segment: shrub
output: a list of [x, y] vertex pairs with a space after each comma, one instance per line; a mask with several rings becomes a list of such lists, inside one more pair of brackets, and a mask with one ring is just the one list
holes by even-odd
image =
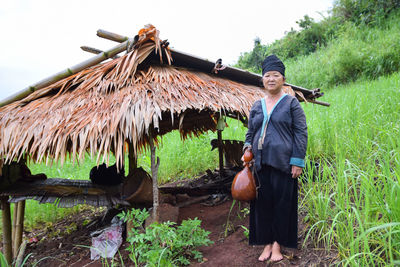
[[177, 226], [174, 222], [168, 222], [160, 223], [154, 222], [144, 230], [141, 227], [149, 214], [146, 210], [133, 209], [120, 215], [126, 221], [132, 222], [133, 228], [129, 231], [127, 240], [130, 244], [127, 250], [130, 251], [130, 257], [134, 262], [136, 266], [141, 263], [146, 263], [146, 266], [176, 266], [189, 265], [192, 258], [201, 261], [202, 259], [202, 253], [196, 250], [197, 247], [213, 243], [208, 237], [210, 233], [200, 228], [201, 221], [196, 218], [182, 221], [181, 225]]

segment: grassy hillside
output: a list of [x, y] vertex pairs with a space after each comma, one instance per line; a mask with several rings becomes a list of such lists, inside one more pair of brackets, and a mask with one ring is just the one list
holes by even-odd
[[301, 56], [294, 59], [288, 59], [285, 63], [287, 70], [286, 74], [289, 82], [303, 86], [307, 88], [325, 87], [329, 87], [350, 82], [362, 78], [372, 79], [398, 71], [400, 67], [400, 26], [400, 12], [396, 12], [379, 27], [372, 27], [359, 26], [349, 23], [344, 26], [337, 39], [332, 40], [326, 47], [322, 47], [315, 52], [307, 56]]

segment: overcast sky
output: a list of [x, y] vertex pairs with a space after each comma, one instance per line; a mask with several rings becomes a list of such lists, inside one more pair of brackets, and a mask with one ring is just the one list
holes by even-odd
[[175, 1], [157, 1], [151, 0], [135, 1], [71, 0], [67, 1], [51, 0], [1, 0], [0, 11], [0, 27], [1, 31], [0, 44], [0, 100], [21, 90], [51, 75], [83, 61], [94, 55], [81, 51], [80, 46], [86, 45], [105, 50], [115, 46], [114, 42], [102, 39], [96, 36], [96, 30], [101, 29], [132, 37], [146, 24], [151, 23], [159, 30], [161, 39], [168, 39], [171, 48], [214, 61], [221, 57], [224, 64], [234, 64], [242, 52], [251, 51], [255, 37], [260, 37], [263, 44], [268, 44], [281, 37], [292, 28], [298, 29], [296, 22], [307, 14], [318, 21], [332, 6], [333, 0], [288, 0], [240, 1], [229, 0]]

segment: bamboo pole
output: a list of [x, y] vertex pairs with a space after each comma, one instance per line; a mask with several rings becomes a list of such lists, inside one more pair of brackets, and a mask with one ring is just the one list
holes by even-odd
[[159, 217], [158, 209], [159, 205], [159, 201], [158, 178], [158, 169], [160, 161], [158, 156], [157, 158], [157, 162], [156, 163], [155, 156], [155, 151], [156, 149], [154, 145], [153, 138], [151, 134], [149, 134], [149, 140], [151, 152], [151, 169], [152, 173], [153, 189], [153, 222], [158, 221]]
[[16, 262], [15, 266], [17, 267], [21, 267], [22, 266], [23, 258], [23, 257], [25, 253], [27, 242], [28, 241], [24, 240], [19, 250], [17, 258], [16, 257]]
[[25, 204], [25, 200], [18, 202], [18, 208], [16, 224], [16, 232], [14, 238], [13, 251], [13, 255], [16, 256], [17, 256], [22, 240], [23, 231], [24, 221]]
[[124, 36], [114, 33], [104, 30], [100, 29], [97, 32], [97, 36], [101, 37], [102, 38], [117, 42], [121, 43], [126, 41], [127, 39], [128, 41], [128, 37]]
[[[12, 220], [12, 237], [11, 239], [13, 243], [15, 241], [16, 227], [17, 220], [18, 208], [18, 203], [14, 203], [14, 206]], [[11, 245], [14, 246], [14, 244]]]
[[[105, 52], [99, 49], [87, 46], [82, 46], [80, 47], [83, 51], [88, 52], [94, 54], [99, 54]], [[120, 58], [118, 57], [120, 56], [116, 55], [112, 57], [113, 59]]]
[[223, 160], [223, 149], [222, 136], [222, 132], [223, 131], [219, 130], [217, 132], [218, 139], [218, 143], [219, 159], [219, 175], [222, 180], [222, 178], [224, 173]]
[[129, 46], [130, 40], [128, 39], [122, 43], [110, 49], [87, 60], [83, 62], [66, 69], [53, 75], [38, 82], [22, 90], [0, 102], [0, 107], [4, 106], [15, 101], [20, 100], [24, 98], [30, 94], [40, 89], [50, 85], [56, 82], [80, 71], [84, 69], [95, 65], [109, 58], [114, 56], [123, 51]]
[[3, 253], [8, 263], [11, 264], [12, 260], [12, 250], [11, 229], [11, 222], [10, 205], [8, 201], [8, 197], [3, 197], [1, 198], [2, 210], [3, 231]]

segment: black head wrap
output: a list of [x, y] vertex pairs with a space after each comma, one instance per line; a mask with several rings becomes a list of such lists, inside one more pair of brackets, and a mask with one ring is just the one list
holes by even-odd
[[262, 75], [264, 76], [265, 73], [269, 71], [276, 71], [280, 72], [284, 77], [285, 75], [285, 67], [282, 61], [275, 55], [271, 55], [267, 57], [266, 57], [263, 62], [262, 65]]

